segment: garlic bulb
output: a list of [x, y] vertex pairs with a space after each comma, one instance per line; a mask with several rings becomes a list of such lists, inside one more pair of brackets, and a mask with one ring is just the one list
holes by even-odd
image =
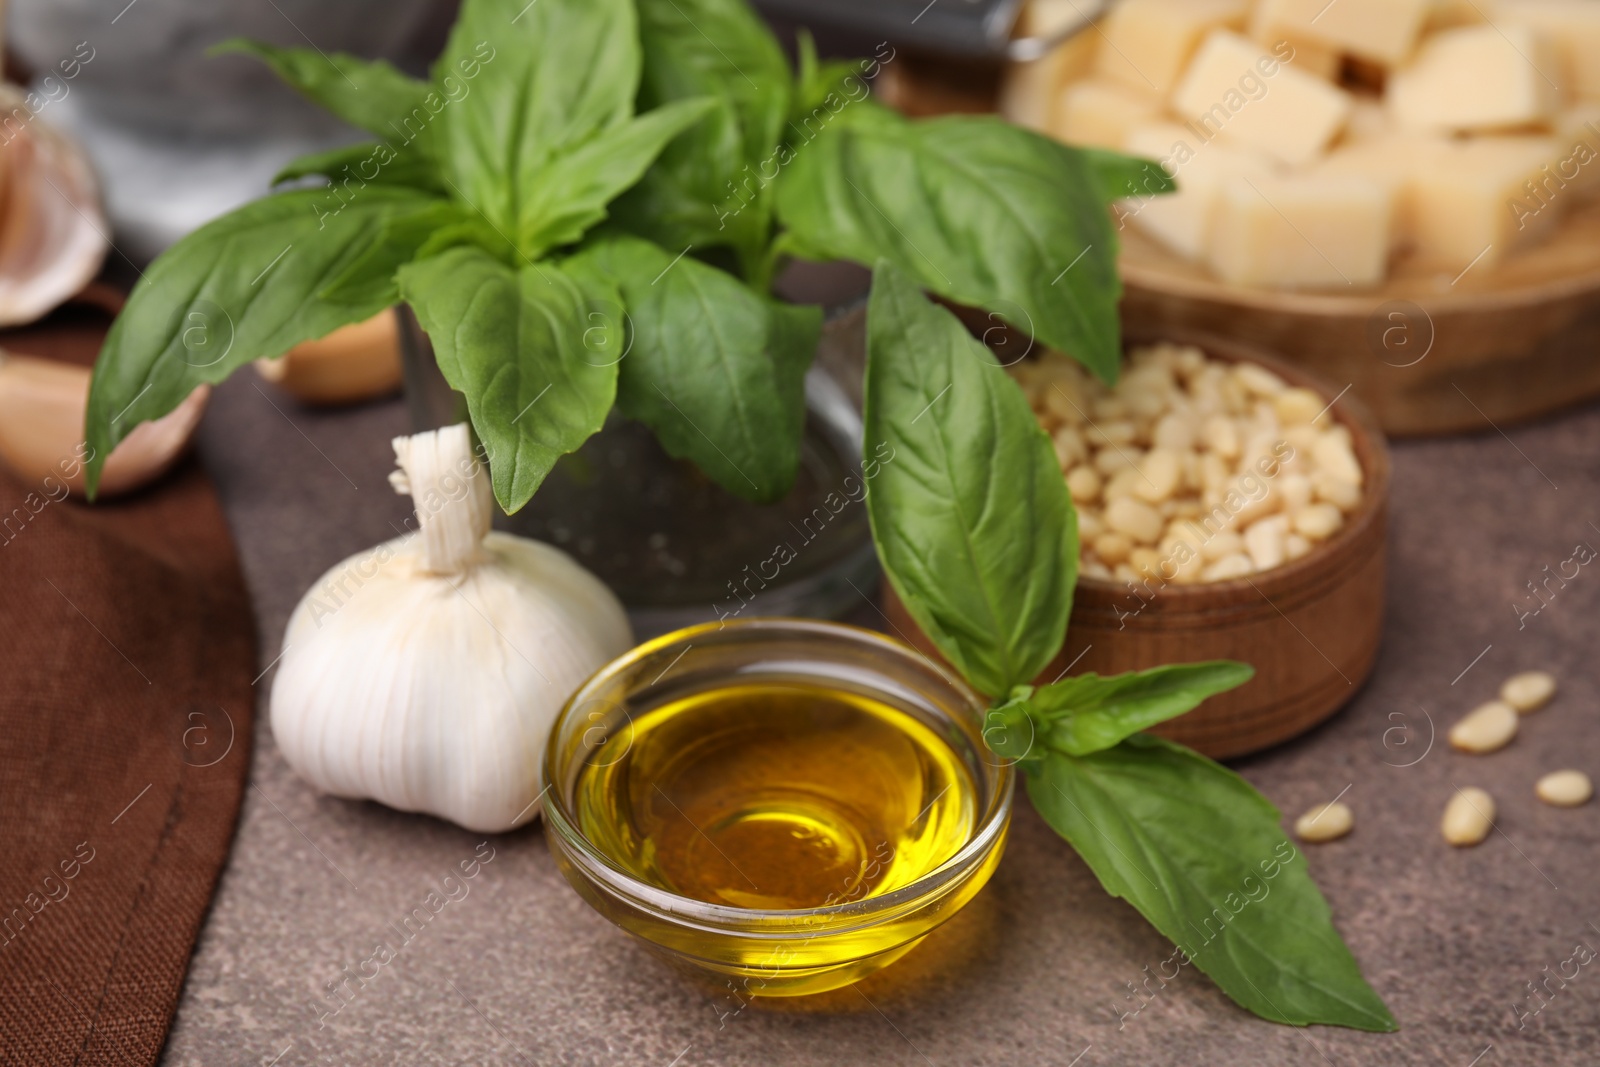
[[537, 815], [543, 752], [550, 726], [566, 699], [591, 673], [632, 645], [631, 630], [619, 601], [599, 580], [552, 546], [488, 530], [493, 503], [486, 473], [473, 455], [465, 424], [393, 441], [400, 470], [390, 477], [397, 490], [414, 497], [419, 530], [347, 559], [327, 572], [302, 599], [290, 619], [271, 699], [272, 732], [290, 767], [315, 787], [337, 796], [374, 799], [397, 809], [435, 814], [476, 832], [504, 832]]

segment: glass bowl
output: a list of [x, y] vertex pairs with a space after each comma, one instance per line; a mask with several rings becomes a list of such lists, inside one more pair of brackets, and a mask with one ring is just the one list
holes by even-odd
[[[983, 704], [959, 679], [907, 645], [868, 630], [842, 624], [792, 619], [755, 619], [683, 629], [643, 644], [600, 670], [572, 696], [554, 725], [545, 758], [545, 828], [550, 847], [565, 877], [589, 904], [667, 960], [692, 974], [734, 984], [744, 995], [801, 996], [847, 985], [901, 957], [967, 903], [984, 886], [1002, 854], [1012, 808], [1014, 777], [1010, 764], [989, 752], [982, 741]], [[721, 687], [765, 682], [817, 685], [875, 700], [910, 716], [937, 735], [959, 758], [970, 776], [972, 828], [963, 845], [935, 869], [884, 894], [804, 910], [763, 910], [708, 903], [641, 880], [582, 832], [577, 815], [578, 782], [586, 767], [607, 767], [629, 758], [636, 722], [673, 701]]]

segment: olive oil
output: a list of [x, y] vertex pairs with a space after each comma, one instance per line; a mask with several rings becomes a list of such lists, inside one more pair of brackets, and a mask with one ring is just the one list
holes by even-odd
[[974, 774], [952, 743], [907, 712], [865, 695], [812, 683], [768, 680], [702, 690], [639, 713], [633, 720], [625, 754], [593, 760], [580, 770], [573, 798], [579, 830], [613, 861], [640, 881], [708, 903], [748, 909], [795, 910], [843, 904], [889, 893], [914, 882], [954, 857], [976, 831]]

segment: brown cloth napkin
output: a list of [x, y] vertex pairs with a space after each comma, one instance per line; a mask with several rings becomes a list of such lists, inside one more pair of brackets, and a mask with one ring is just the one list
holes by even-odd
[[[87, 506], [0, 470], [0, 1064], [153, 1064], [160, 1054], [198, 932], [230, 847], [249, 764], [255, 666], [252, 618], [227, 525], [207, 477], [192, 459], [156, 486], [126, 501]], [[99, 346], [107, 315], [79, 306], [58, 313], [41, 326], [0, 336], [9, 351], [88, 363]]]

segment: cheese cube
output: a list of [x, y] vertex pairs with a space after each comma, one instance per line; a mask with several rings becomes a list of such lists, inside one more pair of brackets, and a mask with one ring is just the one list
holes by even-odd
[[1014, 36], [1023, 37], [1051, 37], [1073, 25], [1081, 23], [1085, 12], [1079, 0], [1026, 0], [1018, 14]]
[[1399, 125], [1416, 130], [1486, 131], [1542, 123], [1552, 118], [1559, 103], [1559, 91], [1545, 72], [1554, 69], [1554, 57], [1542, 36], [1528, 27], [1488, 25], [1445, 30], [1425, 42], [1412, 63], [1391, 76], [1387, 99]]
[[1328, 174], [1358, 175], [1390, 189], [1395, 197], [1393, 220], [1391, 224], [1391, 246], [1395, 251], [1409, 252], [1418, 244], [1417, 206], [1418, 180], [1426, 170], [1440, 165], [1439, 151], [1447, 142], [1439, 135], [1391, 132], [1342, 145], [1331, 152], [1319, 166], [1318, 171]]
[[1433, 0], [1261, 0], [1253, 20], [1259, 35], [1263, 33], [1273, 38], [1310, 39], [1384, 65], [1393, 65], [1405, 59], [1414, 49], [1422, 27], [1433, 6]]
[[1208, 32], [1217, 27], [1243, 27], [1249, 0], [1121, 0], [1097, 28], [1102, 39], [1097, 61], [1098, 72], [1137, 91], [1165, 97], [1171, 91], [1200, 42]]
[[1357, 143], [1389, 137], [1394, 131], [1394, 124], [1387, 108], [1379, 100], [1365, 96], [1356, 96], [1353, 100], [1352, 109], [1342, 139], [1344, 143]]
[[1116, 149], [1121, 147], [1130, 130], [1155, 118], [1160, 106], [1155, 99], [1129, 90], [1109, 80], [1091, 78], [1068, 85], [1062, 92], [1050, 134], [1070, 144]]
[[1009, 64], [1002, 77], [998, 107], [1000, 114], [1012, 123], [1040, 132], [1047, 132], [1055, 121], [1062, 87], [1070, 81], [1083, 76], [1093, 66], [1098, 36], [1091, 32], [1084, 32], [1067, 39], [1050, 52], [1036, 60]]
[[1221, 189], [1209, 245], [1208, 262], [1223, 279], [1234, 284], [1283, 288], [1364, 286], [1379, 283], [1386, 275], [1394, 197], [1391, 188], [1355, 175], [1303, 174], [1258, 180], [1241, 175], [1228, 180]]
[[1424, 36], [1442, 30], [1467, 25], [1480, 25], [1487, 21], [1487, 14], [1483, 7], [1479, 6], [1478, 0], [1434, 0], [1422, 30]]
[[1418, 263], [1459, 272], [1475, 262], [1481, 267], [1492, 266], [1518, 245], [1552, 227], [1564, 205], [1576, 193], [1563, 189], [1547, 170], [1560, 151], [1554, 138], [1531, 136], [1501, 136], [1442, 142], [1431, 148], [1409, 178], [1408, 213]]
[[1311, 39], [1288, 37], [1282, 34], [1255, 36], [1256, 40], [1272, 50], [1283, 44], [1287, 52], [1274, 54], [1286, 54], [1285, 62], [1291, 64], [1295, 69], [1328, 81], [1337, 81], [1341, 70], [1343, 56], [1338, 49]]
[[1352, 106], [1346, 93], [1313, 76], [1283, 64], [1278, 56], [1265, 53], [1254, 41], [1220, 29], [1206, 39], [1173, 95], [1173, 110], [1207, 138], [1219, 136], [1237, 146], [1258, 150], [1291, 165], [1302, 165], [1318, 157], [1341, 129]]
[[1501, 26], [1525, 26], [1539, 31], [1551, 45], [1555, 55], [1554, 67], [1545, 70], [1562, 88], [1568, 100], [1600, 99], [1600, 4], [1592, 0], [1503, 0], [1494, 13], [1494, 21]]
[[1152, 123], [1132, 131], [1122, 147], [1129, 154], [1155, 160], [1177, 181], [1177, 191], [1166, 195], [1135, 197], [1120, 202], [1115, 210], [1120, 224], [1131, 220], [1137, 227], [1174, 252], [1194, 261], [1203, 261], [1222, 182], [1231, 176], [1243, 174], [1265, 179], [1275, 173], [1273, 163], [1255, 152], [1233, 150], [1221, 144], [1201, 142], [1189, 129], [1169, 122]]

